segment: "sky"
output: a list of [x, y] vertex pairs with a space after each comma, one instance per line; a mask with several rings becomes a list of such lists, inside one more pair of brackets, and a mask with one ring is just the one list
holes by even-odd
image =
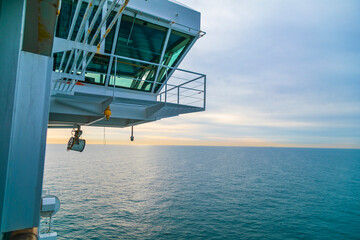
[[[83, 129], [87, 143], [102, 144], [133, 144], [188, 145], [253, 146], [360, 148], [360, 0], [221, 0], [182, 0], [181, 2], [202, 13], [202, 28], [207, 34], [197, 42], [181, 64], [180, 68], [207, 74], [207, 108], [205, 112], [188, 114], [134, 127], [135, 142], [129, 142], [130, 129], [106, 128], [104, 137], [104, 128], [88, 127]], [[48, 143], [65, 143], [70, 136], [70, 130], [49, 129], [48, 134]]]

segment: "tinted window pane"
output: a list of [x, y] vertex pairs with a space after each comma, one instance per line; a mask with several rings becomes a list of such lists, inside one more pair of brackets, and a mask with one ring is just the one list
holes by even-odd
[[160, 59], [161, 51], [165, 37], [167, 29], [138, 19], [124, 15], [122, 19], [115, 54], [147, 61], [152, 62], [158, 63]]
[[62, 1], [61, 11], [57, 21], [56, 36], [57, 37], [63, 38], [67, 38], [71, 24], [71, 20], [73, 17], [75, 10], [76, 4], [72, 4], [72, 1], [68, 0], [63, 0], [65, 1]]
[[[174, 67], [180, 59], [184, 52], [190, 44], [193, 39], [194, 38], [181, 32], [173, 31], [172, 30], [169, 40], [165, 55], [162, 64], [170, 67]], [[157, 82], [161, 82], [161, 83], [165, 81], [167, 76], [171, 73], [171, 69], [167, 69], [163, 67], [163, 68], [160, 69], [159, 76], [157, 80]], [[158, 85], [154, 88], [156, 93], [161, 86], [161, 85], [157, 84]]]
[[[123, 15], [121, 21], [118, 37], [115, 41], [115, 55], [127, 57], [155, 63], [159, 63], [166, 35], [168, 29], [127, 15]], [[157, 66], [117, 58], [117, 64], [115, 86], [120, 87], [143, 91], [151, 91], [153, 86], [157, 71], [159, 74], [156, 83], [155, 90], [157, 91], [165, 80], [167, 75], [171, 74], [171, 70], [162, 67], [159, 71]], [[172, 31], [166, 49], [162, 64], [172, 67], [176, 65], [186, 49], [194, 37], [176, 31]], [[110, 57], [99, 54], [96, 54], [86, 69], [86, 77], [85, 82], [97, 84], [105, 84]], [[77, 1], [63, 0], [62, 5], [61, 13], [59, 17], [56, 35], [66, 39], [71, 25], [71, 21], [76, 8]], [[113, 47], [116, 25], [114, 25], [104, 42], [105, 46], [105, 52], [110, 54]], [[83, 15], [88, 4], [84, 2], [81, 7], [71, 40], [75, 39]], [[58, 53], [54, 55], [54, 70], [58, 70], [63, 53]], [[89, 43], [102, 20], [98, 19], [87, 41]], [[106, 27], [108, 27], [116, 12], [112, 12], [106, 23]], [[65, 53], [64, 65], [62, 69], [64, 69], [71, 51]], [[81, 67], [83, 62], [82, 54], [77, 61], [78, 67]], [[89, 22], [93, 20], [97, 7], [96, 5], [90, 17]], [[111, 75], [115, 74], [115, 62], [112, 66]], [[111, 77], [108, 85], [114, 85], [114, 81]], [[73, 57], [68, 67], [71, 68], [74, 62]], [[92, 53], [87, 53], [88, 58]]]

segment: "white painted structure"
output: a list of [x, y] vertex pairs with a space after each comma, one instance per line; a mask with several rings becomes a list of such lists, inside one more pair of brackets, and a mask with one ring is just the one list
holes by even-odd
[[[205, 95], [206, 75], [177, 68], [196, 40], [204, 34], [200, 29], [200, 13], [196, 11], [173, 2], [164, 0], [138, 0], [111, 2], [105, 0], [95, 1], [89, 0], [74, 4], [69, 1], [63, 1], [55, 36], [53, 52], [55, 61], [52, 77], [51, 106], [50, 110], [49, 127], [72, 127], [76, 124], [82, 125], [124, 127], [152, 121], [185, 113], [196, 112], [205, 110]], [[104, 111], [109, 105], [112, 113], [109, 120], [104, 119]], [[71, 14], [72, 22], [66, 22]]]

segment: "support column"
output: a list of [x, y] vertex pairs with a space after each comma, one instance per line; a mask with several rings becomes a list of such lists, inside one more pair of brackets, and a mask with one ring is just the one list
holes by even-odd
[[40, 213], [40, 203], [42, 187], [46, 140], [50, 95], [50, 85], [52, 66], [51, 55], [58, 0], [45, 0], [41, 1], [33, 0], [0, 0], [0, 31], [2, 36], [0, 40], [0, 152], [0, 239], [6, 239], [18, 231], [29, 229], [36, 233], [36, 229], [39, 225]]

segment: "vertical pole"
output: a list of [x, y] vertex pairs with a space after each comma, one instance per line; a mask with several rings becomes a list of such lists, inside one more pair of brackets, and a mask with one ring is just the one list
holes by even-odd
[[115, 89], [116, 84], [115, 86], [116, 81], [117, 71], [117, 57], [115, 57], [115, 67], [114, 71], [115, 69], [114, 73], [114, 77], [113, 80], [114, 78], [113, 87], [113, 99], [114, 101]]
[[[106, 1], [103, 6], [102, 13], [102, 18], [104, 18], [106, 16], [108, 5], [107, 1]], [[105, 52], [105, 41], [101, 43], [100, 46], [100, 52], [103, 53]], [[101, 29], [101, 35], [102, 37], [105, 33], [106, 29], [106, 24], [104, 24]]]
[[[168, 44], [169, 39], [170, 37], [171, 31], [171, 27], [170, 27], [167, 32], [167, 34], [164, 42], [162, 51], [161, 56], [159, 62], [159, 64], [163, 65], [162, 64], [164, 55], [165, 55]], [[157, 68], [156, 75], [155, 77], [153, 86], [151, 92], [154, 92], [155, 87], [157, 87], [154, 85], [158, 84], [155, 82], [157, 82], [160, 70], [162, 67], [163, 66], [158, 66]]]
[[180, 87], [178, 85], [177, 90], [177, 104], [179, 104], [180, 91]]
[[133, 128], [133, 126], [131, 126], [131, 135], [130, 140], [133, 141], [134, 141]]
[[[82, 2], [82, 0], [78, 1], [74, 15], [72, 19], [71, 25], [70, 28], [68, 35], [67, 40], [70, 40], [76, 23], [77, 18], [81, 8]], [[62, 56], [60, 65], [59, 70], [61, 71], [65, 58], [66, 51], [65, 53], [64, 51], [64, 54]], [[66, 70], [62, 71], [65, 72], [65, 71]]]
[[114, 83], [114, 90], [115, 88], [115, 84], [116, 86], [115, 82], [116, 84], [117, 72], [117, 63], [118, 61], [116, 56], [115, 59], [115, 70], [114, 74], [115, 78]]
[[206, 79], [206, 75], [202, 76], [204, 77], [204, 88], [203, 95], [204, 93], [203, 102], [203, 107], [205, 111], [206, 108], [206, 83], [207, 85]]
[[[86, 52], [88, 51], [83, 51], [83, 55], [82, 64], [81, 68], [79, 65], [79, 69], [80, 68], [82, 73], [81, 73], [85, 78], [86, 68], [85, 70], [86, 62], [86, 57], [88, 53]], [[87, 32], [88, 32], [89, 28], [89, 20], [87, 20], [85, 27], [85, 35], [84, 33], [85, 37]]]
[[[118, 37], [118, 35], [120, 28], [121, 24], [122, 14], [121, 14], [118, 19], [114, 35], [114, 37], [111, 52], [112, 55], [116, 54], [115, 53]], [[108, 86], [110, 78], [112, 66], [113, 64], [114, 56], [112, 56], [111, 55], [110, 60], [107, 73], [105, 86]]]
[[199, 37], [199, 35], [195, 37], [182, 54], [180, 58], [170, 71], [170, 72], [166, 78], [165, 80], [160, 87], [159, 86], [158, 92], [161, 91], [161, 90], [165, 84], [169, 81], [169, 79], [172, 75], [177, 69], [179, 65], [185, 57], [195, 43]]

